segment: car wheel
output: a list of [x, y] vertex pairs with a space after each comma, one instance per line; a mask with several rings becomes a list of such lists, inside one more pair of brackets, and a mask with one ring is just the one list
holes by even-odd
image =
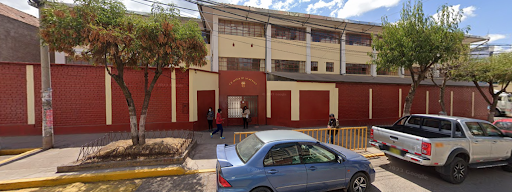
[[346, 192], [365, 192], [370, 185], [370, 183], [368, 177], [363, 173], [356, 173], [351, 179], [349, 184], [348, 191]]
[[271, 192], [273, 191], [266, 187], [258, 187], [250, 191], [253, 192]]
[[452, 162], [447, 165], [446, 165], [449, 171], [448, 174], [440, 174], [441, 178], [451, 183], [455, 184], [459, 184], [463, 182], [467, 176], [468, 174], [468, 169], [467, 162], [461, 158], [457, 157], [455, 157]]

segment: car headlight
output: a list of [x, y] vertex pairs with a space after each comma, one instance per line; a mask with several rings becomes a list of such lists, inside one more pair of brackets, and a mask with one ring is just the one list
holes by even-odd
[[374, 169], [373, 165], [370, 163], [369, 166], [371, 169]]

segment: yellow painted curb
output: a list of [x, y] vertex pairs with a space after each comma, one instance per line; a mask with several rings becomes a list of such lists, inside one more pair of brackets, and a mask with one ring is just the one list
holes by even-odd
[[33, 149], [20, 154], [4, 160], [2, 161], [0, 161], [0, 165], [6, 164], [24, 157], [37, 153], [43, 150], [39, 148], [35, 148], [37, 149]]
[[68, 175], [42, 178], [24, 179], [4, 181], [0, 181], [0, 191], [5, 190], [13, 190], [27, 188], [31, 188], [52, 186], [68, 184], [79, 182], [85, 182], [83, 183], [92, 182], [107, 181], [122, 180], [143, 178], [152, 177], [170, 176], [177, 175], [183, 175], [187, 173], [182, 167], [173, 167], [171, 168], [158, 168], [154, 169], [132, 170], [114, 172], [102, 173], [85, 174], [77, 175]]
[[0, 155], [17, 155], [36, 149], [40, 149], [38, 148], [24, 148], [20, 149], [10, 149], [0, 150]]
[[186, 174], [192, 174], [203, 173], [207, 173], [216, 172], [216, 169], [203, 169], [201, 170], [190, 170], [185, 173]]
[[376, 154], [372, 154], [362, 155], [366, 158], [370, 158], [379, 156], [383, 156], [386, 154], [382, 153], [374, 153]]

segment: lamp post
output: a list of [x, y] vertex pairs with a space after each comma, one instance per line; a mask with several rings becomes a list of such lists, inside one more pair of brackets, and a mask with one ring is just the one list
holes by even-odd
[[[40, 41], [41, 73], [41, 94], [42, 104], [42, 145], [43, 149], [47, 149], [52, 148], [54, 143], [53, 130], [53, 117], [52, 100], [51, 77], [50, 68], [49, 51], [48, 46], [43, 43], [42, 38]], [[28, 0], [28, 4], [39, 9], [39, 15], [40, 29], [41, 27], [41, 21], [42, 10], [47, 0]]]

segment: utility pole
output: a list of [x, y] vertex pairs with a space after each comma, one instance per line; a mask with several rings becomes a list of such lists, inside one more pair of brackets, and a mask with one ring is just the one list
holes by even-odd
[[[54, 143], [53, 130], [53, 120], [52, 97], [51, 79], [50, 66], [50, 58], [48, 46], [44, 44], [42, 38], [40, 41], [41, 73], [41, 94], [42, 102], [42, 145], [43, 149], [48, 149], [52, 148]], [[40, 29], [41, 27], [41, 21], [42, 10], [44, 7], [45, 0], [28, 0], [28, 4], [39, 9], [39, 17]]]

